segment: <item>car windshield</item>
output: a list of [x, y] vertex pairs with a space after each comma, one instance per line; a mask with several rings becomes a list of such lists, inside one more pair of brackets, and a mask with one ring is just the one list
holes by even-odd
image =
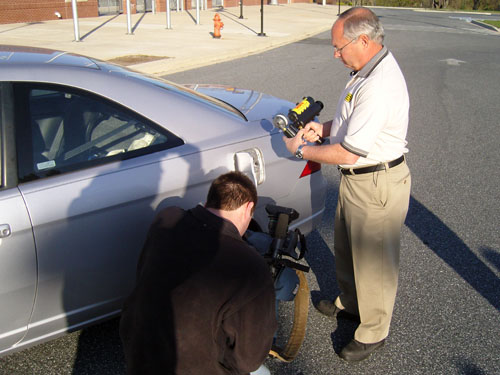
[[175, 83], [162, 78], [148, 75], [115, 65], [111, 64], [105, 64], [105, 68], [112, 72], [115, 71], [140, 80], [146, 81], [154, 85], [170, 91], [174, 91], [182, 95], [187, 96], [192, 99], [214, 107], [246, 121], [248, 121], [245, 115], [241, 111], [229, 104], [216, 98], [208, 96], [184, 86]]

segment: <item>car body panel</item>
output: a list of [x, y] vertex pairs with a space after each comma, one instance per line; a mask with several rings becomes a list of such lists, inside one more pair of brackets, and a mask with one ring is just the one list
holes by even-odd
[[[238, 88], [224, 85], [198, 84], [186, 84], [185, 86], [208, 96], [216, 98], [224, 102], [228, 103], [237, 108], [247, 117], [249, 121], [256, 121], [265, 118], [271, 118], [278, 113], [287, 113], [294, 106], [289, 101], [283, 100], [257, 91]], [[277, 132], [277, 129], [269, 129]]]
[[[0, 351], [10, 347], [22, 339], [26, 333], [32, 312], [36, 289], [37, 271], [35, 245], [29, 216], [22, 196], [16, 188], [0, 192], [0, 225], [3, 230], [7, 230], [11, 233], [4, 232], [0, 239]], [[8, 225], [8, 229], [4, 226]]]
[[[220, 174], [233, 170], [241, 170], [256, 182], [259, 199], [253, 220], [263, 229], [267, 229], [266, 203], [271, 203], [295, 208], [301, 216], [290, 227], [299, 227], [306, 235], [318, 224], [324, 209], [326, 182], [320, 171], [300, 179], [307, 162], [294, 158], [286, 149], [281, 134], [271, 123], [273, 115], [292, 107], [292, 103], [257, 92], [215, 85], [197, 86], [198, 93], [184, 87], [148, 77], [144, 78], [132, 71], [86, 58], [52, 51], [32, 53], [21, 48], [13, 52], [0, 46], [0, 86], [4, 81], [14, 86], [57, 88], [90, 96], [99, 101], [113, 103], [143, 117], [182, 140], [173, 147], [135, 154], [128, 158], [113, 156], [93, 164], [86, 162], [60, 174], [42, 174], [37, 178], [23, 180], [14, 188], [0, 188], [0, 212], [14, 210], [24, 217], [22, 230], [0, 243], [0, 255], [7, 249], [21, 247], [26, 260], [9, 253], [9, 261], [29, 276], [19, 309], [26, 311], [21, 323], [9, 324], [0, 331], [0, 355], [46, 340], [118, 314], [124, 299], [133, 288], [137, 260], [149, 227], [156, 213], [163, 208], [172, 205], [188, 208], [204, 202], [210, 183]], [[32, 126], [19, 115], [15, 125], [18, 138], [22, 137], [20, 129]], [[16, 339], [3, 340], [3, 334], [20, 328]], [[18, 208], [6, 205], [2, 195], [15, 199]], [[22, 245], [11, 240], [23, 234]], [[0, 293], [0, 305], [8, 300]], [[13, 220], [4, 215], [6, 223]], [[25, 56], [15, 56], [20, 50]], [[14, 263], [24, 261], [27, 266]]]

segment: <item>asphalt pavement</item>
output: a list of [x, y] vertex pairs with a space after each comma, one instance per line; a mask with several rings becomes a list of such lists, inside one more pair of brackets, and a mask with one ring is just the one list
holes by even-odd
[[[273, 374], [299, 375], [304, 374], [428, 374], [487, 375], [500, 374], [498, 296], [499, 286], [498, 229], [498, 175], [494, 153], [498, 115], [495, 92], [498, 85], [498, 38], [467, 25], [452, 23], [459, 15], [417, 19], [405, 13], [383, 12], [382, 16], [390, 47], [405, 71], [412, 96], [410, 137], [413, 186], [408, 224], [403, 228], [401, 286], [388, 345], [371, 359], [355, 365], [345, 363], [335, 354], [352, 336], [354, 326], [329, 322], [310, 307], [307, 336], [298, 358], [290, 364], [270, 363]], [[132, 68], [143, 72], [164, 75], [176, 82], [204, 82], [231, 83], [240, 87], [250, 87], [293, 100], [306, 93], [323, 100], [338, 92], [346, 77], [345, 67], [332, 63], [328, 35], [317, 35], [328, 30], [336, 18], [338, 7], [311, 3], [264, 7], [264, 37], [260, 36], [260, 6], [243, 8], [243, 20], [239, 20], [240, 8], [201, 11], [201, 25], [194, 24], [195, 11], [172, 13], [172, 30], [165, 30], [165, 13], [132, 15], [133, 35], [127, 35], [126, 15], [80, 19], [81, 42], [74, 42], [72, 19], [30, 24], [0, 25], [0, 43], [52, 48], [75, 52], [105, 60], [138, 58]], [[0, 374], [88, 375], [125, 373], [116, 319], [0, 359]], [[336, 201], [338, 175], [333, 167], [324, 169], [329, 187], [325, 225], [307, 239], [312, 251], [306, 260], [313, 270], [309, 275], [312, 300], [335, 294], [331, 223]], [[316, 35], [298, 55], [313, 56], [307, 61], [293, 64], [293, 72], [304, 73], [292, 83], [282, 77], [291, 77], [290, 71], [282, 71], [278, 64], [294, 55], [293, 45], [226, 64], [185, 72], [181, 71], [255, 54]], [[224, 23], [221, 40], [212, 39], [214, 15], [218, 11]], [[335, 106], [327, 106], [322, 114], [326, 120]], [[160, 57], [157, 61], [144, 62], [147, 56]], [[261, 66], [267, 66], [267, 72], [259, 77]]]
[[[64, 19], [49, 21], [0, 25], [0, 44], [18, 45], [47, 48], [77, 53], [103, 60], [110, 60], [130, 67], [143, 73], [163, 75], [191, 69], [263, 52], [267, 50], [304, 39], [330, 29], [337, 16], [339, 9], [338, 5], [324, 5], [313, 3], [298, 3], [286, 5], [265, 5], [261, 13], [261, 6], [249, 6], [200, 10], [198, 25], [195, 9], [171, 12], [170, 21], [171, 28], [167, 29], [167, 17], [165, 12], [132, 14], [128, 23], [126, 14], [102, 16], [93, 18], [79, 18], [76, 28], [73, 19]], [[220, 15], [223, 26], [220, 39], [213, 38], [215, 13]], [[341, 11], [348, 9], [342, 5]]]
[[[225, 8], [219, 7], [199, 11], [197, 18], [196, 9], [171, 11], [169, 24], [166, 12], [131, 14], [129, 23], [126, 14], [111, 15], [78, 19], [76, 24], [72, 18], [30, 23], [0, 24], [0, 44], [18, 45], [67, 51], [128, 66], [137, 71], [148, 74], [165, 75], [248, 56], [308, 38], [330, 29], [338, 14], [350, 7], [310, 2], [274, 5], [233, 7]], [[214, 17], [217, 12], [220, 16], [223, 26], [220, 39], [214, 38]]]

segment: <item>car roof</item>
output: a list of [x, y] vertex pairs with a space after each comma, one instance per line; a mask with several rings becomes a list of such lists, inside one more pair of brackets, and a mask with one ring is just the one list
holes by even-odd
[[[185, 87], [156, 77], [148, 76], [118, 65], [71, 53], [47, 49], [18, 46], [0, 45], [0, 81], [43, 83], [68, 86], [95, 93], [134, 110], [168, 129], [190, 143], [206, 142], [216, 138], [223, 142], [230, 143], [242, 138], [237, 123], [241, 126], [246, 122], [245, 116], [235, 108], [208, 96]], [[175, 114], [175, 121], [167, 121], [166, 111]], [[196, 126], [191, 126], [187, 124], [201, 124]]]
[[5, 64], [44, 64], [63, 65], [79, 67], [86, 67], [92, 69], [99, 69], [98, 64], [93, 60], [87, 57], [67, 52], [59, 51], [48, 49], [22, 46], [0, 45], [0, 63]]

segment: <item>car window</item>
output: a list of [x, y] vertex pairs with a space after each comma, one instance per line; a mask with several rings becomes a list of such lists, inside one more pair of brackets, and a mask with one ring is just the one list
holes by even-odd
[[20, 166], [20, 179], [24, 180], [64, 172], [119, 159], [124, 159], [176, 146], [184, 143], [180, 139], [152, 122], [135, 113], [105, 99], [70, 89], [34, 87], [25, 87], [23, 91], [28, 109], [25, 122], [28, 129], [22, 138], [24, 143], [30, 138], [31, 148], [29, 154], [23, 149]]
[[219, 99], [205, 95], [188, 87], [179, 85], [169, 81], [165, 80], [160, 77], [153, 77], [145, 75], [137, 75], [135, 77], [140, 79], [145, 80], [165, 90], [174, 91], [179, 94], [188, 97], [192, 100], [194, 100], [216, 108], [220, 111], [223, 111], [242, 120], [248, 121], [245, 115], [238, 109], [228, 103], [224, 102]]
[[229, 114], [245, 121], [248, 121], [245, 115], [241, 111], [230, 104], [215, 98], [196, 91], [188, 87], [174, 83], [163, 78], [136, 72], [137, 71], [130, 70], [124, 67], [113, 64], [109, 64], [101, 61], [99, 64], [102, 69], [120, 74], [153, 84], [154, 85], [168, 91], [172, 91], [189, 98], [190, 99], [204, 104], [225, 112]]

